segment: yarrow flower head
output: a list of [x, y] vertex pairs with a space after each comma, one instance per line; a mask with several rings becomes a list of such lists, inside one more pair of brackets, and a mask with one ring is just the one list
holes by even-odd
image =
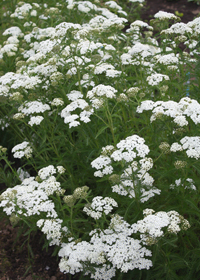
[[17, 113], [13, 115], [13, 119], [15, 120], [19, 120], [24, 119], [25, 115], [26, 114], [21, 113]]
[[[145, 140], [137, 135], [133, 135], [128, 137], [124, 140], [122, 140], [116, 145], [117, 149], [117, 150], [113, 151], [111, 155], [107, 156], [101, 155], [91, 163], [92, 167], [97, 169], [98, 170], [103, 169], [101, 174], [105, 174], [107, 169], [113, 160], [116, 161], [121, 161], [132, 162], [137, 156], [140, 157], [145, 157], [149, 152], [150, 151], [147, 145], [144, 144]], [[106, 174], [112, 174], [112, 169], [110, 165], [110, 172]], [[103, 148], [103, 152], [104, 154], [104, 150]]]
[[61, 174], [65, 173], [66, 169], [62, 166], [57, 166], [57, 171], [60, 175]]
[[64, 102], [62, 98], [54, 98], [52, 102], [51, 103], [52, 106], [56, 106], [56, 107], [64, 105]]
[[145, 0], [129, 0], [129, 2], [135, 3], [136, 2], [141, 3], [145, 2]]
[[5, 154], [6, 154], [7, 150], [8, 149], [2, 146], [0, 146], [0, 155]]
[[144, 218], [143, 220], [139, 220], [137, 223], [132, 225], [133, 230], [136, 232], [141, 232], [140, 237], [144, 245], [151, 245], [157, 243], [158, 239], [165, 234], [163, 230], [165, 227], [167, 232], [176, 234], [181, 231], [181, 229], [187, 230], [190, 226], [189, 222], [182, 216], [177, 212], [175, 211], [164, 212], [164, 211], [155, 212], [153, 209], [145, 209], [143, 213], [145, 217]]
[[151, 100], [148, 100], [142, 101], [141, 105], [137, 107], [137, 111], [138, 113], [142, 113], [144, 111], [152, 110], [152, 115], [150, 119], [151, 122], [155, 121], [158, 117], [156, 116], [160, 115], [164, 115], [172, 117], [174, 122], [181, 127], [187, 125], [188, 123], [186, 116], [189, 117], [196, 124], [200, 123], [200, 104], [195, 100], [188, 97], [183, 97], [179, 102], [171, 101], [157, 101], [155, 102]]
[[157, 63], [159, 63], [165, 65], [178, 64], [179, 60], [177, 56], [176, 57], [174, 53], [170, 53], [170, 54], [163, 55], [159, 57], [158, 58]]
[[[186, 152], [187, 156], [191, 158], [195, 158], [197, 161], [200, 157], [200, 137], [198, 136], [191, 137], [187, 136], [186, 136], [180, 140], [180, 144], [176, 142], [171, 145], [170, 150], [173, 152], [181, 151], [186, 150]], [[176, 166], [178, 166], [177, 163]]]
[[49, 199], [49, 195], [51, 195], [55, 192], [61, 192], [60, 183], [56, 181], [55, 177], [51, 176], [47, 180], [43, 180], [40, 184], [34, 177], [25, 178], [20, 185], [16, 185], [16, 186], [12, 188], [8, 188], [1, 196], [1, 200], [0, 207], [3, 207], [7, 215], [12, 215], [10, 214], [15, 213], [18, 215], [23, 215], [27, 217], [34, 215], [39, 215], [44, 214], [48, 217], [56, 218], [57, 216], [54, 203]]
[[152, 74], [152, 75], [147, 77], [147, 81], [149, 85], [153, 86], [157, 85], [164, 80], [169, 80], [169, 77], [166, 75], [160, 74], [156, 73], [158, 74]]
[[62, 225], [60, 225], [64, 222], [62, 220], [57, 218], [58, 219], [41, 219], [37, 221], [37, 225], [46, 236], [47, 240], [50, 240], [50, 242], [49, 246], [55, 245], [59, 246], [61, 243], [63, 235], [65, 235], [68, 233], [68, 229], [66, 227], [62, 227]]
[[19, 92], [15, 92], [11, 95], [13, 96], [10, 96], [10, 98], [11, 100], [20, 101], [23, 99], [23, 95]]
[[192, 32], [192, 30], [187, 24], [180, 22], [182, 23], [176, 23], [174, 24], [169, 28], [161, 31], [161, 34], [171, 34], [178, 35], [176, 34], [185, 35], [190, 34], [191, 36]]
[[189, 178], [188, 178], [185, 180], [184, 181], [181, 177], [180, 179], [175, 180], [175, 183], [174, 184], [170, 184], [170, 189], [176, 189], [180, 190], [178, 189], [183, 188], [188, 190], [192, 190], [196, 191], [197, 189], [195, 185], [194, 186], [194, 182], [193, 179]]
[[76, 201], [76, 198], [72, 195], [66, 195], [68, 196], [64, 196], [63, 199], [64, 203], [68, 204], [67, 205], [67, 206], [72, 207], [73, 207]]
[[11, 35], [12, 36], [17, 36], [17, 37], [21, 34], [23, 34], [21, 30], [18, 26], [13, 26], [7, 29], [3, 32], [3, 36]]
[[172, 13], [161, 11], [157, 12], [154, 16], [154, 18], [156, 18], [160, 20], [170, 20], [168, 19], [178, 20], [179, 18]]
[[126, 91], [126, 92], [129, 97], [135, 97], [138, 92], [139, 92], [140, 88], [136, 87], [132, 87], [130, 88]]
[[25, 141], [13, 147], [11, 151], [12, 151], [14, 157], [17, 158], [21, 158], [25, 156], [26, 158], [30, 158], [32, 155], [33, 150], [32, 149], [30, 146], [29, 142]]
[[38, 171], [38, 176], [43, 180], [47, 179], [48, 178], [52, 175], [56, 173], [56, 170], [54, 166], [53, 165], [49, 165], [49, 166], [43, 168]]
[[174, 162], [174, 165], [176, 169], [182, 169], [186, 167], [187, 166], [187, 162], [186, 161], [182, 161], [178, 160]]
[[[110, 280], [115, 274], [117, 269], [125, 273], [136, 268], [141, 269], [149, 269], [152, 265], [152, 261], [145, 257], [151, 256], [151, 251], [147, 249], [140, 244], [140, 240], [132, 238], [131, 236], [134, 231], [132, 230], [131, 225], [124, 221], [123, 218], [118, 215], [113, 215], [108, 228], [103, 230], [98, 228], [90, 232], [91, 239], [88, 241], [75, 242], [74, 240], [68, 243], [63, 243], [59, 255], [61, 259], [59, 266], [62, 272], [73, 274], [84, 270], [84, 262], [89, 262], [97, 264], [91, 276], [95, 277], [95, 279], [99, 279]], [[87, 274], [91, 273], [88, 269]]]
[[115, 92], [116, 94], [117, 90], [111, 86], [106, 86], [101, 84], [99, 85], [94, 87], [92, 90], [88, 91], [87, 96], [85, 97], [89, 98], [92, 103], [92, 106], [96, 107], [94, 108], [99, 108], [99, 106], [94, 104], [97, 104], [97, 100], [100, 100], [100, 104], [102, 100], [102, 104], [105, 98], [112, 98], [110, 99], [116, 98]]
[[[112, 185], [112, 191], [125, 196], [127, 195], [132, 198], [136, 198], [136, 190], [138, 186], [140, 189], [140, 202], [145, 202], [146, 201], [156, 194], [160, 194], [160, 190], [156, 188], [152, 187], [154, 180], [152, 176], [148, 172], [153, 166], [153, 159], [145, 157], [150, 151], [147, 145], [144, 144], [145, 140], [137, 135], [132, 135], [121, 141], [116, 145], [116, 148], [111, 147], [111, 153], [109, 150], [109, 153], [105, 152], [107, 148], [102, 149], [102, 153], [99, 157], [92, 161], [91, 166], [97, 170], [94, 174], [95, 177], [102, 177], [106, 175], [112, 175], [108, 177]], [[117, 175], [114, 169], [115, 163], [120, 163], [124, 166], [121, 171], [121, 175]], [[141, 189], [140, 183], [143, 187]]]
[[169, 143], [166, 142], [162, 142], [159, 146], [159, 147], [164, 154], [169, 154], [170, 152], [170, 147]]
[[83, 210], [89, 216], [90, 216], [95, 219], [99, 219], [102, 215], [104, 212], [107, 216], [113, 209], [113, 207], [118, 207], [118, 205], [116, 201], [112, 198], [108, 197], [103, 198], [102, 196], [96, 196], [98, 197], [94, 197], [91, 204], [87, 206], [84, 207]]
[[[88, 103], [83, 99], [79, 99], [74, 100], [61, 111], [61, 117], [63, 117], [65, 123], [69, 123], [69, 127], [75, 127], [80, 125], [80, 121], [82, 121], [86, 123], [91, 122], [90, 117], [93, 113], [94, 112], [93, 108], [90, 108]], [[74, 110], [78, 111], [75, 109], [81, 109], [80, 115], [76, 114], [72, 114], [70, 113], [74, 111]]]
[[87, 186], [82, 186], [84, 187], [79, 187], [75, 189], [73, 193], [73, 197], [76, 199], [85, 199], [87, 197], [88, 193], [87, 193], [89, 189], [89, 187]]
[[44, 118], [43, 116], [33, 116], [29, 119], [31, 120], [27, 123], [31, 126], [36, 125], [40, 125], [40, 124]]
[[26, 115], [28, 115], [36, 113], [43, 113], [48, 110], [50, 110], [50, 106], [47, 104], [43, 104], [42, 102], [38, 101], [29, 101], [31, 102], [26, 102], [18, 108], [18, 111], [25, 114]]

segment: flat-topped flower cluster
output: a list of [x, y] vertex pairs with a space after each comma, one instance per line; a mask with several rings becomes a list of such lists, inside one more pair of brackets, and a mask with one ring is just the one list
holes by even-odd
[[[9, 217], [13, 225], [24, 222], [34, 229], [39, 229], [45, 234], [48, 246], [56, 245], [60, 261], [59, 265], [61, 272], [73, 274], [80, 273], [94, 279], [101, 280], [118, 279], [122, 273], [130, 273], [130, 279], [142, 279], [142, 273], [147, 270], [151, 272], [158, 263], [159, 254], [164, 255], [163, 263], [171, 270], [171, 251], [177, 255], [181, 254], [177, 247], [192, 248], [191, 242], [184, 245], [183, 231], [188, 237], [193, 228], [198, 210], [199, 180], [198, 176], [200, 152], [200, 104], [198, 78], [194, 78], [200, 50], [198, 46], [200, 31], [200, 16], [187, 23], [179, 22], [180, 18], [174, 14], [160, 11], [154, 15], [154, 19], [149, 23], [137, 19], [128, 24], [145, 2], [141, 0], [130, 0], [131, 16], [118, 1], [90, 1], [58, 0], [56, 5], [30, 1], [18, 2], [14, 9], [8, 7], [3, 16], [11, 25], [6, 27], [1, 34], [4, 40], [0, 46], [0, 128], [9, 141], [5, 141], [0, 148], [0, 160], [5, 163], [5, 173], [9, 173], [12, 179], [8, 187], [0, 196], [0, 206]], [[188, 204], [195, 208], [196, 213], [188, 210]], [[16, 161], [17, 170], [9, 158]], [[151, 278], [165, 279], [163, 275]]]

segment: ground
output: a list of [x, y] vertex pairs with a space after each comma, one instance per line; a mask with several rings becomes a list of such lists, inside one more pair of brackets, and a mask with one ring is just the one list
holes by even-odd
[[164, 11], [168, 12], [175, 13], [176, 11], [181, 14], [182, 12], [183, 16], [182, 15], [181, 19], [182, 22], [186, 23], [192, 20], [200, 14], [200, 6], [193, 2], [188, 2], [188, 0], [146, 0], [147, 5], [145, 9], [143, 10], [142, 17], [143, 20], [148, 20], [154, 17], [152, 16], [159, 11]]
[[[31, 280], [35, 279], [44, 280], [69, 280], [69, 277], [59, 272], [58, 265], [59, 260], [51, 256], [52, 252], [52, 248], [47, 252], [42, 250], [42, 246], [39, 242], [41, 235], [39, 232], [35, 237], [31, 238], [30, 245], [33, 251], [34, 256], [29, 259], [28, 254], [27, 246], [21, 247], [26, 237], [22, 236], [15, 244], [18, 228], [13, 228], [10, 224], [8, 219], [3, 215], [0, 220], [0, 280]], [[143, 20], [147, 21], [152, 18], [154, 14], [161, 10], [163, 11], [172, 12], [178, 11], [179, 13], [183, 13], [182, 22], [186, 23], [191, 20], [200, 13], [200, 6], [194, 3], [183, 0], [175, 1], [171, 0], [146, 0], [147, 4], [143, 10], [142, 17]], [[77, 275], [73, 280], [78, 279]], [[0, 192], [4, 190], [0, 187]], [[1, 211], [0, 214], [2, 216]]]

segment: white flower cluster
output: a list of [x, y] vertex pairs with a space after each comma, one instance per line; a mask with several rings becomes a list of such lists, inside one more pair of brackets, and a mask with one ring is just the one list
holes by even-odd
[[48, 110], [50, 110], [50, 106], [48, 104], [44, 104], [40, 101], [29, 101], [31, 102], [26, 102], [18, 108], [18, 111], [28, 116], [29, 115], [36, 113], [43, 113]]
[[[84, 96], [79, 91], [73, 90], [67, 95], [69, 100], [72, 100], [72, 102], [64, 108], [61, 112], [61, 117], [64, 118], [64, 123], [69, 123], [69, 127], [75, 127], [79, 125], [80, 125], [80, 121], [82, 121], [86, 123], [90, 122], [90, 118], [89, 118], [93, 113], [93, 109], [91, 108], [89, 108], [89, 104], [82, 98], [80, 98]], [[76, 113], [77, 114], [71, 114], [71, 112], [76, 111], [77, 112], [77, 109], [81, 109], [82, 110], [79, 115]]]
[[68, 231], [67, 227], [62, 227], [61, 225], [63, 222], [63, 220], [56, 218], [58, 219], [41, 219], [37, 221], [37, 225], [46, 236], [47, 240], [50, 240], [49, 246], [55, 245], [59, 246], [61, 243], [63, 235], [68, 233]]
[[163, 11], [161, 11], [157, 12], [154, 16], [154, 18], [161, 20], [170, 20], [170, 19], [174, 20], [178, 20], [178, 17], [176, 16], [172, 13], [167, 12]]
[[30, 176], [30, 174], [26, 171], [24, 171], [20, 166], [17, 170], [17, 175], [18, 173], [19, 178], [21, 181], [22, 182], [25, 178], [29, 178]]
[[[12, 18], [14, 18], [23, 19], [29, 16], [29, 15], [31, 16], [35, 16], [33, 17], [37, 16], [37, 11], [36, 11], [31, 4], [27, 3], [20, 2], [18, 7], [15, 9], [14, 13], [9, 16]], [[35, 3], [32, 4], [35, 6], [34, 8], [36, 8], [40, 7], [39, 4]], [[21, 7], [20, 5], [21, 3]]]
[[49, 166], [43, 168], [38, 171], [38, 175], [40, 178], [40, 179], [44, 180], [48, 178], [50, 176], [56, 173], [56, 170], [54, 166], [53, 165], [49, 165]]
[[187, 25], [188, 27], [192, 28], [193, 34], [191, 35], [195, 38], [196, 37], [197, 39], [200, 33], [200, 17], [198, 17], [196, 18], [192, 21], [188, 22]]
[[109, 8], [117, 10], [117, 12], [125, 15], [126, 17], [127, 15], [127, 13], [123, 11], [121, 6], [120, 6], [114, 1], [109, 1], [105, 2], [105, 5], [111, 7]]
[[[103, 177], [103, 176], [108, 174], [112, 174], [113, 170], [112, 166], [111, 165], [112, 160], [117, 161], [133, 162], [136, 157], [144, 157], [148, 154], [150, 150], [146, 144], [144, 144], [145, 140], [137, 135], [133, 135], [128, 137], [124, 140], [122, 140], [116, 145], [117, 149], [113, 152], [112, 152], [110, 156], [102, 155], [101, 155], [97, 158], [91, 162], [92, 167], [100, 171], [98, 171], [93, 174], [97, 177]], [[103, 149], [104, 154], [105, 153], [105, 149]], [[99, 170], [102, 169], [101, 171]]]
[[[102, 280], [110, 280], [113, 276], [114, 278], [117, 268], [123, 273], [136, 268], [141, 269], [149, 269], [152, 265], [152, 261], [144, 257], [151, 256], [151, 251], [147, 249], [140, 244], [140, 241], [131, 237], [132, 233], [134, 232], [129, 224], [123, 220], [123, 218], [117, 215], [114, 215], [111, 220], [108, 228], [103, 231], [99, 229], [95, 229], [90, 233], [91, 239], [89, 242], [83, 241], [77, 243], [73, 241], [67, 244], [63, 242], [59, 255], [61, 258], [59, 265], [60, 269], [62, 272], [74, 274], [84, 270], [84, 262], [88, 262], [99, 265], [95, 268], [95, 272], [92, 271], [91, 278]], [[90, 271], [84, 272], [87, 274], [91, 273]]]
[[173, 118], [174, 120], [173, 121], [180, 126], [184, 126], [188, 124], [188, 121], [186, 120], [186, 116], [189, 117], [196, 124], [200, 123], [200, 104], [195, 100], [188, 97], [183, 97], [178, 103], [174, 101], [157, 101], [155, 102], [151, 100], [148, 100], [142, 101], [141, 105], [137, 107], [137, 111], [138, 113], [142, 113], [144, 111], [152, 110], [152, 115], [150, 119], [151, 122], [155, 121], [158, 115], [165, 115]]
[[138, 161], [140, 162], [134, 161], [126, 168], [122, 174], [122, 175], [115, 179], [116, 175], [114, 174], [109, 177], [110, 181], [117, 184], [112, 185], [112, 191], [117, 193], [121, 195], [127, 196], [127, 195], [131, 198], [135, 198], [139, 196], [141, 202], [143, 203], [147, 201], [156, 194], [160, 195], [161, 191], [153, 186], [154, 179], [153, 178], [147, 171], [151, 169], [153, 167], [153, 163], [151, 158], [144, 158], [140, 160]]
[[95, 17], [94, 17], [90, 20], [88, 25], [94, 30], [103, 31], [107, 30], [111, 28], [115, 28], [122, 29], [124, 28], [124, 24], [128, 21], [126, 20], [128, 19], [119, 17], [117, 15], [113, 16], [113, 15], [114, 14], [109, 11], [104, 10], [103, 13], [106, 15], [99, 15]]
[[189, 178], [188, 178], [185, 180], [181, 179], [183, 178], [178, 178], [180, 179], [175, 180], [175, 184], [170, 184], [170, 189], [179, 189], [180, 187], [184, 187], [184, 189], [192, 190], [196, 191], [197, 189], [195, 185], [194, 186], [194, 182], [193, 179]]
[[[89, 52], [92, 53], [93, 53], [96, 49], [98, 53], [101, 57], [102, 52], [100, 50], [105, 47], [104, 46], [102, 43], [98, 42], [91, 41], [85, 38], [83, 39], [84, 38], [80, 39], [77, 45], [77, 49], [79, 50], [81, 55], [85, 54]], [[76, 36], [80, 36], [81, 33], [82, 35], [85, 30], [86, 34], [88, 32], [87, 29], [82, 29], [77, 32]], [[94, 65], [90, 65], [87, 67], [94, 67]], [[66, 55], [67, 53], [67, 48], [66, 50]], [[115, 51], [115, 48], [114, 49]]]
[[93, 89], [87, 92], [87, 96], [85, 97], [89, 98], [92, 104], [92, 108], [93, 107], [97, 109], [101, 106], [103, 105], [104, 100], [108, 98], [113, 99], [117, 98], [116, 97], [115, 92], [116, 94], [117, 90], [111, 86], [108, 86], [102, 84], [95, 86]]
[[127, 53], [123, 53], [120, 58], [123, 65], [130, 65], [128, 64], [135, 65], [140, 65], [143, 67], [144, 65], [147, 70], [147, 66], [151, 68], [152, 68], [152, 63], [150, 63], [151, 58], [155, 55], [160, 52], [160, 48], [156, 47], [155, 47], [152, 45], [147, 44], [143, 44], [140, 42], [136, 42], [133, 46], [132, 48], [129, 48]]
[[54, 98], [51, 103], [52, 106], [56, 106], [56, 107], [64, 105], [64, 102], [62, 98]]
[[44, 118], [43, 116], [32, 116], [31, 118], [30, 116], [30, 121], [27, 123], [31, 126], [36, 125], [40, 125], [40, 124]]
[[2, 91], [1, 95], [10, 96], [12, 96], [12, 93], [8, 91], [13, 90], [18, 90], [20, 91], [21, 89], [25, 90], [34, 89], [43, 82], [42, 81], [38, 76], [28, 76], [27, 74], [23, 74], [19, 73], [8, 72], [0, 78], [0, 87], [2, 87], [3, 93]]
[[69, 3], [68, 4], [67, 8], [70, 9], [76, 9], [81, 12], [84, 13], [88, 13], [92, 10], [96, 11], [97, 10], [97, 6], [94, 4], [93, 4], [89, 1], [65, 1]]
[[175, 211], [163, 212], [165, 211], [160, 211], [154, 214], [153, 214], [155, 211], [151, 209], [146, 209], [144, 211], [145, 218], [142, 220], [137, 221], [137, 223], [133, 224], [132, 227], [136, 232], [141, 232], [140, 237], [144, 245], [151, 245], [157, 242], [158, 238], [164, 235], [164, 234], [163, 228], [167, 228], [165, 229], [170, 233], [172, 233], [177, 234], [182, 229], [187, 230], [190, 226], [189, 222], [182, 216], [177, 212]]
[[26, 158], [30, 158], [32, 155], [33, 150], [32, 149], [30, 146], [29, 142], [25, 141], [23, 142], [19, 144], [18, 144], [12, 148], [11, 152], [13, 153], [13, 157], [16, 158], [21, 158], [25, 156]]
[[151, 74], [151, 75], [147, 77], [147, 81], [149, 85], [153, 86], [157, 85], [164, 80], [169, 80], [169, 76], [161, 74], [155, 73], [157, 74]]
[[137, 20], [133, 22], [130, 24], [130, 30], [129, 28], [127, 32], [135, 31], [137, 30], [136, 26], [137, 27], [144, 28], [142, 27], [149, 29], [149, 30], [153, 30], [153, 27], [149, 25], [149, 24], [145, 22], [140, 20]]
[[54, 208], [54, 203], [50, 200], [48, 196], [44, 191], [39, 189], [39, 184], [33, 176], [24, 180], [21, 184], [16, 186], [13, 189], [9, 188], [4, 192], [2, 193], [0, 207], [3, 207], [7, 215], [11, 215], [11, 213], [17, 213], [15, 214], [26, 216], [39, 215], [45, 212], [47, 217], [52, 217], [56, 218], [57, 214]]
[[135, 3], [136, 2], [141, 3], [145, 2], [145, 0], [129, 0], [129, 2]]
[[98, 196], [94, 197], [91, 204], [90, 205], [86, 205], [83, 209], [84, 212], [89, 216], [95, 219], [97, 219], [101, 218], [101, 217], [104, 212], [107, 216], [113, 209], [113, 207], [118, 207], [118, 205], [116, 201], [112, 198], [111, 197], [107, 197], [103, 198], [102, 196]]
[[33, 101], [27, 102], [26, 100], [18, 109], [18, 113], [17, 113], [13, 115], [13, 119], [19, 120], [24, 118], [26, 116], [30, 116], [30, 121], [29, 119], [28, 123], [30, 126], [39, 125], [43, 121], [44, 117], [39, 115], [33, 116], [32, 114], [44, 113], [46, 111], [50, 110], [50, 106], [48, 104], [44, 104], [40, 101]]
[[107, 77], [111, 77], [113, 78], [117, 77], [121, 75], [122, 71], [115, 70], [115, 67], [113, 65], [106, 63], [101, 62], [97, 64], [94, 69], [94, 74], [102, 74], [104, 71]]
[[160, 55], [156, 56], [158, 57], [157, 62], [158, 63], [165, 65], [178, 64], [179, 62], [179, 58], [173, 53], [169, 53], [171, 54], [162, 55], [158, 56]]
[[17, 36], [23, 35], [22, 31], [21, 30], [18, 26], [13, 26], [7, 29], [3, 32], [3, 36], [5, 36], [9, 35], [19, 37]]
[[19, 41], [18, 37], [22, 37], [23, 35], [23, 34], [20, 28], [16, 26], [14, 26], [7, 29], [3, 32], [3, 36], [5, 36], [9, 35], [10, 37], [4, 42], [4, 46], [2, 48], [0, 45], [0, 58], [3, 58], [3, 55], [6, 54], [9, 56], [15, 56], [17, 51], [18, 51]]
[[[81, 241], [77, 243], [76, 240], [68, 243], [63, 243], [59, 253], [61, 259], [59, 265], [61, 272], [74, 274], [84, 270], [86, 276], [91, 272], [91, 278], [99, 280], [109, 280], [114, 277], [117, 269], [124, 273], [134, 269], [149, 269], [152, 265], [152, 261], [146, 258], [152, 256], [151, 251], [142, 246], [142, 244], [151, 245], [157, 242], [158, 238], [164, 235], [163, 227], [167, 232], [176, 234], [181, 230], [187, 230], [190, 226], [189, 222], [181, 216], [178, 212], [174, 211], [165, 212], [161, 211], [154, 214], [154, 209], [145, 209], [144, 212], [145, 218], [131, 225], [122, 219], [124, 218], [116, 214], [112, 216], [109, 227], [103, 230], [99, 229], [96, 229], [90, 232], [91, 237], [90, 241]], [[98, 265], [95, 269], [95, 272], [87, 271], [84, 264], [89, 262]], [[141, 240], [135, 239], [132, 236], [137, 233], [140, 233]]]
[[187, 24], [180, 22], [182, 23], [176, 23], [174, 24], [169, 28], [161, 31], [161, 34], [174, 34], [178, 35], [176, 34], [185, 35], [190, 34], [191, 36], [192, 32], [192, 30]]
[[14, 188], [9, 188], [1, 194], [0, 198], [1, 204], [0, 202], [0, 207], [4, 207], [3, 212], [4, 210], [8, 216], [14, 213], [18, 215], [22, 215], [28, 217], [28, 216], [39, 215], [45, 212], [47, 217], [57, 218], [57, 213], [55, 210], [55, 206], [53, 202], [48, 197], [55, 192], [58, 194], [64, 193], [60, 186], [60, 183], [56, 181], [55, 177], [50, 175], [54, 173], [54, 167], [50, 166], [42, 169], [38, 172], [43, 179], [42, 183], [37, 181], [37, 177], [33, 177], [25, 178], [20, 185], [16, 185]]
[[[109, 180], [113, 183], [112, 187], [112, 191], [125, 196], [127, 195], [132, 198], [136, 198], [139, 192], [140, 201], [144, 202], [148, 200], [156, 194], [160, 194], [160, 190], [153, 187], [154, 178], [147, 172], [153, 167], [153, 162], [151, 158], [146, 157], [150, 150], [146, 144], [144, 144], [145, 140], [137, 135], [132, 135], [121, 141], [116, 145], [117, 149], [110, 145], [107, 146], [102, 149], [102, 154], [97, 158], [91, 162], [93, 168], [97, 169], [94, 174], [95, 177], [102, 177], [106, 175], [110, 175]], [[121, 175], [117, 176], [114, 172], [114, 167], [116, 162], [120, 163], [125, 167], [121, 168]], [[140, 158], [137, 162], [135, 159], [139, 157]]]
[[186, 136], [180, 140], [181, 145], [177, 142], [173, 143], [170, 148], [170, 151], [173, 152], [181, 151], [186, 150], [186, 152], [187, 156], [191, 158], [195, 158], [197, 161], [200, 157], [200, 137], [198, 136], [189, 137], [191, 136]]
[[[0, 49], [0, 58], [3, 58], [3, 54], [7, 54], [7, 56], [12, 57], [10, 56], [15, 56], [18, 49], [18, 41], [17, 37], [12, 38], [14, 37], [13, 36], [9, 38], [11, 40], [7, 40], [7, 44], [6, 44], [1, 48]], [[9, 42], [12, 40], [12, 43]]]
[[44, 180], [48, 178], [54, 174], [59, 173], [59, 174], [63, 174], [65, 172], [65, 168], [62, 166], [57, 166], [57, 172], [56, 169], [53, 165], [49, 165], [49, 166], [43, 168], [38, 171], [38, 175], [40, 178], [40, 179]]

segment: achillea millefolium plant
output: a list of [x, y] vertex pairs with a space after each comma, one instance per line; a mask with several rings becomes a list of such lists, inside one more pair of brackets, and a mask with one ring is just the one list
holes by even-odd
[[[129, 23], [130, 15], [115, 1], [86, 1], [60, 0], [47, 2], [41, 1], [16, 2], [13, 6], [4, 1], [1, 5], [0, 90], [1, 166], [0, 179], [7, 187], [0, 197], [0, 206], [9, 217], [13, 225], [26, 225], [27, 235], [33, 231], [41, 230], [46, 238], [44, 247], [53, 246], [60, 259], [59, 267], [62, 272], [70, 274], [80, 273], [82, 279], [198, 279], [200, 272], [199, 258], [200, 254], [199, 240], [200, 226], [200, 191], [199, 187], [200, 127], [199, 55], [200, 17], [186, 24], [175, 15], [161, 11], [154, 15], [150, 24], [137, 19]], [[143, 1], [130, 1], [127, 5], [139, 8]]]

